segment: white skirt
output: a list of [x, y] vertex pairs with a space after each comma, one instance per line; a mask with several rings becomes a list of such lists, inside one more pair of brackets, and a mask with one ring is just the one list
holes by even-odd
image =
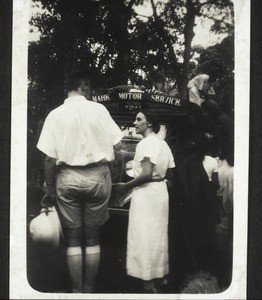
[[167, 182], [164, 181], [160, 182], [154, 182], [145, 184], [140, 187], [134, 189], [131, 202], [129, 216], [127, 248], [127, 274], [131, 276], [145, 280], [150, 280], [156, 278], [161, 278], [169, 273], [168, 250], [168, 193], [166, 183]]

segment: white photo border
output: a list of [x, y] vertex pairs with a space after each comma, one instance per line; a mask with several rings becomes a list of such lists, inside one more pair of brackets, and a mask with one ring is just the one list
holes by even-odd
[[10, 299], [132, 299], [164, 299], [190, 299], [246, 299], [247, 283], [247, 237], [248, 215], [248, 183], [249, 141], [249, 85], [250, 63], [250, 0], [234, 0], [235, 24], [235, 150], [234, 179], [234, 204], [233, 247], [233, 270], [232, 283], [227, 290], [219, 294], [166, 294], [162, 295], [118, 294], [94, 294], [44, 293], [34, 290], [29, 284], [27, 279], [26, 248], [26, 211], [27, 195], [26, 190], [27, 124], [27, 69], [28, 39], [29, 35], [28, 22], [30, 0], [13, 0], [13, 36], [12, 65], [12, 105], [11, 120], [12, 124], [11, 131], [11, 192], [10, 217]]

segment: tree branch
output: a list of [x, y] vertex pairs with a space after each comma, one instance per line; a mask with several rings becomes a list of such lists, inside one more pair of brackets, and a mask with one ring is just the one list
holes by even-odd
[[159, 19], [158, 18], [156, 10], [156, 7], [153, 0], [150, 0], [153, 12], [153, 15], [155, 19]]
[[184, 42], [185, 48], [183, 58], [184, 56], [183, 69], [183, 70], [181, 74], [181, 83], [180, 81], [181, 95], [183, 100], [186, 100], [186, 88], [188, 81], [188, 73], [190, 60], [191, 52], [191, 44], [194, 36], [194, 32], [193, 30], [195, 21], [196, 11], [194, 4], [192, 0], [187, 0], [186, 2], [186, 6], [187, 12], [185, 17], [184, 38]]
[[159, 36], [163, 41], [166, 45], [168, 49], [171, 62], [178, 71], [178, 74], [182, 73], [181, 72], [180, 66], [179, 66], [176, 55], [174, 51], [173, 46], [170, 40], [170, 37], [166, 31], [162, 20], [161, 20], [157, 14], [156, 7], [154, 0], [150, 0], [153, 11], [153, 15], [155, 22], [155, 29]]

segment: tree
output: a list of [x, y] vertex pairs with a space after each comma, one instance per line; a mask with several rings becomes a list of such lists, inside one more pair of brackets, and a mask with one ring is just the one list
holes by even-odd
[[[188, 75], [190, 68], [192, 56], [194, 56], [194, 52], [191, 46], [194, 36], [194, 32], [193, 30], [196, 24], [196, 18], [202, 17], [202, 19], [207, 18], [211, 19], [215, 22], [212, 28], [213, 32], [225, 32], [232, 31], [233, 23], [233, 11], [232, 2], [224, 0], [200, 1], [189, 0], [175, 1], [168, 1], [162, 8], [162, 13], [158, 14], [153, 0], [151, 0], [156, 31], [167, 48], [167, 60], [169, 57], [170, 66], [176, 73], [176, 80], [182, 99], [186, 101], [186, 94], [188, 79]], [[184, 48], [176, 51], [174, 47], [175, 42]], [[179, 42], [179, 35], [183, 34], [183, 42]], [[183, 56], [183, 63], [179, 63], [179, 62]]]
[[185, 99], [186, 97], [186, 87], [188, 80], [188, 74], [190, 66], [190, 60], [193, 55], [191, 45], [194, 35], [193, 29], [195, 24], [196, 17], [208, 18], [213, 20], [214, 22], [212, 30], [216, 32], [225, 32], [227, 27], [228, 31], [232, 30], [233, 22], [232, 17], [233, 19], [233, 5], [231, 1], [224, 0], [198, 1], [190, 0], [186, 0], [186, 7], [187, 13], [185, 17], [184, 36], [185, 43], [184, 41], [183, 69], [181, 75], [181, 90], [182, 98]]
[[[154, 81], [153, 76], [157, 71], [161, 77], [176, 83], [176, 87], [180, 90], [182, 98], [186, 99], [186, 87], [194, 53], [195, 53], [191, 46], [194, 35], [193, 31], [197, 18], [211, 18], [215, 21], [212, 30], [225, 33], [232, 24], [232, 1], [220, 0], [205, 1], [195, 0], [163, 1], [143, 0], [120, 0], [112, 1], [106, 0], [96, 1], [92, 0], [82, 1], [41, 0], [44, 12], [31, 19], [31, 24], [38, 27], [42, 34], [40, 41], [34, 45], [30, 45], [29, 52], [31, 67], [29, 71], [30, 81], [34, 73], [40, 72], [41, 64], [37, 69], [34, 63], [39, 59], [30, 51], [44, 51], [46, 56], [42, 58], [50, 63], [50, 73], [47, 77], [51, 82], [52, 74], [56, 74], [52, 81], [61, 95], [61, 88], [65, 75], [71, 68], [84, 67], [89, 69], [95, 87], [102, 87], [128, 83], [129, 78], [132, 83], [138, 80], [142, 73], [145, 81], [151, 85]], [[152, 8], [152, 15], [144, 17], [139, 14], [137, 4], [150, 4]], [[43, 86], [47, 86], [49, 90], [54, 87], [45, 81]], [[38, 76], [38, 80], [43, 80], [43, 76]], [[38, 53], [40, 60], [42, 53]]]

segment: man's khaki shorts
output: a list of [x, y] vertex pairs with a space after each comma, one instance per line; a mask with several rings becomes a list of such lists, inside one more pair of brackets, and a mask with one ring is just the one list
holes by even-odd
[[69, 228], [73, 229], [82, 227], [83, 224], [89, 228], [97, 229], [103, 225], [109, 218], [108, 209], [108, 203], [111, 192], [111, 175], [107, 164], [103, 164], [99, 165], [95, 165], [83, 167], [59, 166], [59, 168], [56, 182], [57, 198], [58, 205], [60, 212], [62, 224], [64, 228]]

